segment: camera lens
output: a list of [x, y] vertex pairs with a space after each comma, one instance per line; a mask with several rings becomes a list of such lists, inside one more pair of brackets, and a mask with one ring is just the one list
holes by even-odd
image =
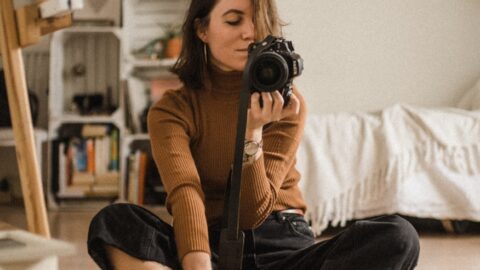
[[283, 87], [286, 82], [288, 78], [288, 67], [286, 61], [279, 55], [275, 53], [267, 52], [260, 55], [257, 59], [252, 65], [252, 80], [253, 86], [261, 91], [272, 91], [277, 90]]
[[275, 83], [278, 79], [280, 72], [281, 72], [279, 67], [276, 63], [272, 61], [266, 60], [257, 66], [255, 73], [256, 78], [264, 84], [267, 85], [271, 85]]

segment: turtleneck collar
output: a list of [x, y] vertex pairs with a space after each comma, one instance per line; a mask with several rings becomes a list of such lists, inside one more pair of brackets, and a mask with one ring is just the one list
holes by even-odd
[[238, 97], [242, 88], [242, 78], [243, 72], [239, 71], [224, 71], [212, 65], [209, 65], [208, 72], [209, 76], [208, 83], [208, 87], [210, 91], [213, 95], [227, 96], [231, 96]]

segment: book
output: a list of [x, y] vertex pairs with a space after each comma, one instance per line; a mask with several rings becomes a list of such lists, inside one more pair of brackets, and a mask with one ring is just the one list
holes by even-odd
[[107, 135], [108, 131], [108, 127], [107, 125], [99, 124], [94, 125], [92, 124], [87, 124], [83, 125], [81, 133], [82, 137], [102, 137]]
[[72, 176], [72, 181], [71, 186], [78, 185], [89, 185], [94, 184], [95, 180], [95, 178], [93, 174], [87, 172], [83, 172], [75, 171]]
[[95, 178], [94, 185], [118, 185], [120, 176], [120, 173], [117, 171], [111, 171], [101, 174], [99, 174], [95, 175]]
[[75, 151], [74, 162], [74, 166], [75, 170], [80, 171], [87, 171], [87, 165], [88, 161], [87, 156], [86, 145], [85, 140], [77, 139], [79, 138], [73, 138], [75, 139], [71, 139], [71, 147], [75, 148], [74, 153]]
[[118, 143], [118, 130], [114, 129], [115, 130], [112, 130], [110, 137], [110, 164], [109, 169], [113, 171], [118, 170], [119, 168], [119, 163], [118, 165], [119, 160]]
[[86, 142], [86, 146], [87, 164], [87, 172], [94, 174], [95, 172], [95, 151], [94, 140], [92, 139], [87, 139]]
[[66, 190], [67, 185], [66, 170], [66, 164], [65, 147], [65, 143], [63, 142], [59, 144], [58, 149], [58, 169], [57, 173], [58, 173], [59, 193], [65, 192]]
[[106, 136], [104, 137], [103, 138], [103, 143], [104, 149], [102, 150], [103, 152], [104, 158], [102, 162], [105, 162], [100, 166], [104, 166], [108, 172], [110, 170], [110, 166], [111, 154], [110, 147], [111, 141], [110, 136]]
[[57, 194], [59, 191], [59, 169], [60, 171], [59, 160], [60, 162], [59, 145], [61, 144], [61, 140], [55, 139], [51, 141], [51, 163], [49, 168], [52, 173], [51, 176], [51, 181], [50, 192], [53, 194]]
[[57, 198], [65, 199], [68, 198], [84, 198], [87, 191], [88, 192], [90, 190], [90, 186], [86, 185], [83, 186], [79, 185], [77, 186], [68, 186], [64, 191], [60, 191], [56, 194]]
[[118, 185], [93, 185], [90, 190], [86, 193], [88, 195], [86, 196], [105, 197], [113, 197], [118, 195], [119, 190]]
[[125, 126], [133, 133], [137, 132], [134, 125], [134, 114], [132, 110], [132, 107], [130, 97], [129, 89], [127, 80], [122, 80], [121, 85], [123, 89], [123, 99], [125, 106], [124, 112]]
[[138, 185], [138, 204], [143, 206], [144, 202], [145, 190], [145, 181], [147, 165], [147, 153], [146, 153], [142, 151], [140, 154], [138, 162], [138, 179], [137, 177]]
[[129, 109], [131, 116], [130, 120], [131, 128], [132, 132], [135, 133], [142, 132], [141, 125], [141, 116], [144, 111], [148, 106], [148, 97], [145, 93], [146, 87], [144, 81], [133, 77], [128, 80], [128, 85], [126, 91], [128, 91], [128, 101]]
[[131, 154], [129, 155], [128, 160], [128, 185], [127, 200], [132, 203], [138, 203], [138, 180], [137, 182], [138, 176], [138, 168], [136, 160], [137, 160], [138, 152], [137, 153]]
[[64, 193], [59, 194], [64, 197], [84, 197], [86, 192], [88, 192], [91, 190], [91, 186], [89, 184], [86, 184], [82, 185], [72, 185], [67, 187]]
[[95, 153], [95, 175], [102, 174], [106, 173], [108, 170], [108, 166], [106, 165], [107, 161], [105, 161], [106, 156], [105, 153], [109, 151], [108, 146], [104, 145], [104, 137], [96, 137], [95, 139], [94, 137]]

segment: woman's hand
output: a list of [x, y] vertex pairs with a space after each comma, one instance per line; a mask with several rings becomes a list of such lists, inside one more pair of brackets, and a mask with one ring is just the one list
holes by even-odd
[[212, 270], [211, 262], [209, 253], [201, 252], [193, 251], [195, 252], [190, 252], [185, 255], [182, 261], [182, 268], [185, 270]]
[[[260, 94], [256, 92], [252, 94], [250, 108], [248, 112], [246, 136], [246, 139], [260, 141], [262, 133], [263, 126], [269, 123], [279, 121], [285, 118], [298, 114], [300, 109], [300, 100], [292, 93], [289, 104], [284, 109], [284, 99], [278, 90], [273, 92], [263, 92]], [[262, 98], [263, 106], [260, 106], [260, 97]]]

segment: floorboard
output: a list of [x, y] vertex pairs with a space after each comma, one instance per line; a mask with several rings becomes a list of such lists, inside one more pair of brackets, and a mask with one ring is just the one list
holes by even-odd
[[[456, 235], [444, 233], [437, 233], [420, 232], [421, 251], [419, 263], [416, 269], [421, 270], [475, 270], [480, 269], [480, 234], [462, 235]], [[68, 210], [49, 211], [48, 216], [50, 224], [51, 233], [53, 237], [74, 243], [77, 249], [77, 254], [73, 256], [63, 257], [60, 258], [60, 269], [72, 270], [99, 269], [88, 255], [86, 248], [86, 241], [89, 223], [92, 218], [99, 209], [92, 208], [87, 210]], [[25, 214], [23, 208], [18, 206], [0, 206], [0, 220], [21, 228], [26, 228]], [[155, 213], [165, 220], [170, 221], [170, 217], [164, 208], [149, 208]]]

